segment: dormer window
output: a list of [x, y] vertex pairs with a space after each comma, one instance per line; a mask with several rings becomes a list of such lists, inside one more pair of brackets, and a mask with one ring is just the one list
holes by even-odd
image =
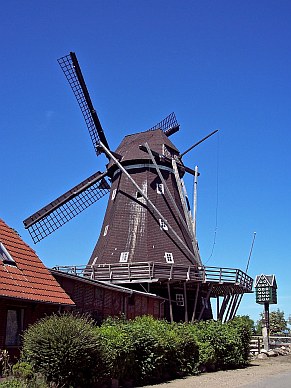
[[157, 183], [156, 188], [158, 194], [164, 194], [164, 185], [161, 183]]
[[120, 256], [120, 260], [118, 260], [122, 263], [126, 263], [128, 260], [129, 252], [121, 252]]
[[168, 227], [166, 223], [161, 219], [159, 219], [160, 229], [163, 230], [168, 230]]
[[16, 264], [14, 260], [10, 254], [7, 250], [3, 243], [0, 243], [0, 260], [4, 261], [3, 262], [3, 264], [7, 264], [9, 265], [16, 266]]
[[166, 260], [166, 262], [171, 264], [175, 262], [174, 261], [173, 254], [170, 252], [165, 252], [165, 255], [164, 256]]

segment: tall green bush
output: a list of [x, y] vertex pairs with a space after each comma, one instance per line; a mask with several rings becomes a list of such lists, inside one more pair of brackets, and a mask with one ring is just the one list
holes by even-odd
[[31, 365], [34, 371], [42, 374], [46, 378], [48, 382], [55, 382], [58, 386], [71, 387], [88, 387], [93, 384], [96, 377], [104, 377], [106, 370], [103, 361], [102, 349], [99, 337], [95, 330], [92, 322], [87, 318], [66, 313], [60, 316], [54, 315], [42, 319], [28, 328], [24, 335], [22, 358]]

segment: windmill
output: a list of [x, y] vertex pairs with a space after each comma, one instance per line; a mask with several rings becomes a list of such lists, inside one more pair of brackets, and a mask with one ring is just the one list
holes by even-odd
[[[213, 132], [181, 154], [168, 137], [180, 129], [174, 112], [147, 131], [132, 134], [125, 137], [115, 151], [111, 150], [86, 86], [76, 55], [72, 52], [58, 61], [73, 91], [83, 115], [97, 156], [102, 152], [108, 157], [108, 163], [103, 172], [97, 172], [26, 219], [24, 224], [36, 244], [105, 195], [109, 194], [108, 204], [99, 238], [87, 265], [82, 269], [82, 275], [90, 278], [154, 292], [167, 299], [166, 314], [170, 320], [190, 320], [212, 318], [212, 311], [209, 301], [210, 297], [224, 297], [217, 314], [221, 320], [224, 313], [230, 318], [237, 306], [238, 296], [251, 290], [252, 279], [237, 269], [227, 275], [227, 287], [223, 285], [221, 268], [207, 271], [201, 261], [195, 234], [195, 221], [192, 216], [183, 179], [184, 173], [190, 173], [197, 179], [198, 172], [184, 165], [181, 157], [217, 131]], [[235, 272], [235, 280], [230, 278]]]

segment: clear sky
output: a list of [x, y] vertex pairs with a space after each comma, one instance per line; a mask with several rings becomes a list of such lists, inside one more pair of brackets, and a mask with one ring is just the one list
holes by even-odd
[[[174, 110], [181, 125], [181, 131], [170, 138], [181, 151], [219, 127], [218, 133], [185, 156], [184, 161], [190, 168], [198, 164], [201, 175], [199, 181], [197, 232], [203, 262], [207, 265], [245, 269], [254, 231], [257, 235], [248, 273], [254, 277], [259, 274], [276, 274], [278, 285], [278, 307], [288, 316], [291, 312], [290, 256], [291, 250], [290, 225], [291, 207], [290, 156], [291, 18], [291, 2], [287, 0], [222, 0], [218, 1], [134, 0], [115, 1], [111, 0], [25, 0], [10, 0], [1, 2], [0, 24], [1, 48], [0, 75], [1, 186], [0, 197], [0, 217], [17, 230], [25, 241], [32, 246], [47, 266], [86, 263], [98, 238], [107, 198], [92, 206], [72, 221], [35, 246], [21, 223], [25, 218], [96, 171], [105, 169], [105, 156], [96, 157], [85, 125], [73, 95], [57, 62], [58, 58], [72, 51], [76, 52], [93, 101], [111, 148], [115, 149], [125, 135], [150, 128]], [[262, 306], [256, 305], [254, 295], [246, 295], [238, 312], [258, 319]], [[188, 196], [192, 196], [193, 177], [186, 177]]]

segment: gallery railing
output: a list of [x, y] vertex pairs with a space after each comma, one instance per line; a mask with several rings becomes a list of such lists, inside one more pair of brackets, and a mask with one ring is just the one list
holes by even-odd
[[206, 266], [196, 267], [192, 265], [186, 266], [175, 264], [152, 262], [138, 262], [136, 263], [127, 263], [103, 264], [88, 266], [62, 266], [54, 267], [53, 269], [75, 275], [101, 281], [107, 281], [115, 283], [144, 282], [150, 281], [150, 282], [167, 280], [172, 281], [177, 281], [181, 280], [188, 281], [193, 281], [205, 283], [214, 283], [219, 285], [232, 284], [242, 287], [247, 291], [252, 291], [253, 279], [244, 272], [238, 269], [231, 268], [209, 267]]

